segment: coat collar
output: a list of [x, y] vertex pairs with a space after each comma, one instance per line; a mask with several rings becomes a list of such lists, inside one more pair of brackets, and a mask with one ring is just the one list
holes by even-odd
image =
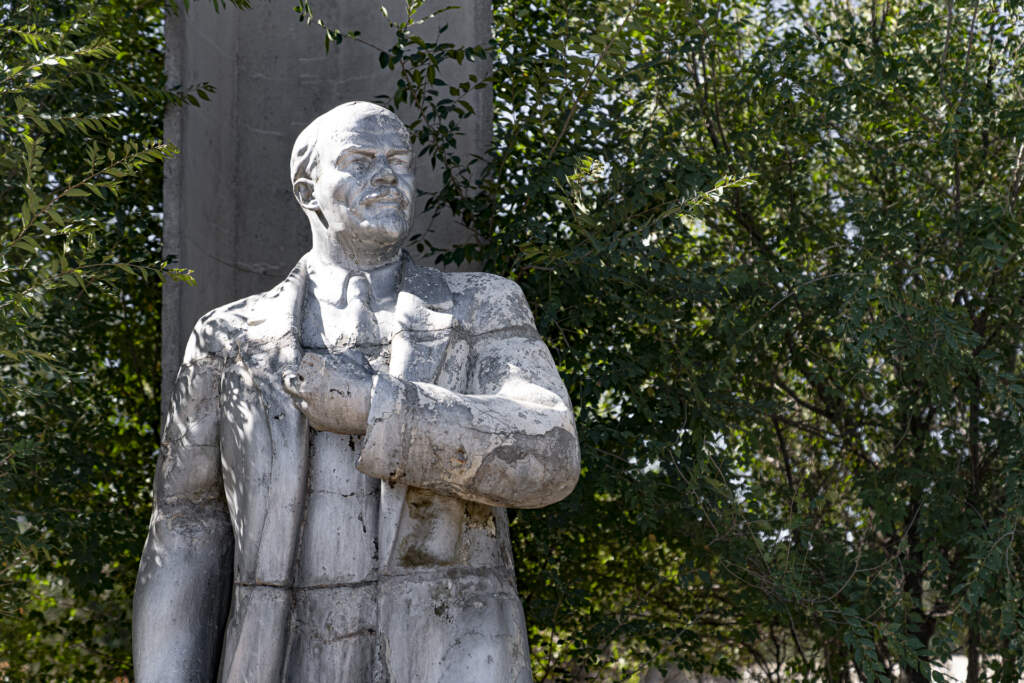
[[[403, 250], [394, 313], [399, 328], [391, 340], [390, 375], [411, 381], [434, 381], [441, 366], [452, 330], [453, 297], [442, 272], [433, 268], [417, 266]], [[307, 264], [312, 254], [306, 253], [283, 281], [264, 294], [253, 297], [245, 316], [248, 329], [244, 335], [248, 344], [263, 349], [273, 348], [281, 368], [298, 364], [301, 359], [301, 324], [305, 291], [309, 280]]]

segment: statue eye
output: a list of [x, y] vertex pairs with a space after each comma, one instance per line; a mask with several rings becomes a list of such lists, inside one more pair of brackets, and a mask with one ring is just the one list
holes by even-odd
[[358, 172], [365, 171], [369, 165], [369, 159], [362, 155], [345, 155], [339, 161], [338, 166], [339, 168]]

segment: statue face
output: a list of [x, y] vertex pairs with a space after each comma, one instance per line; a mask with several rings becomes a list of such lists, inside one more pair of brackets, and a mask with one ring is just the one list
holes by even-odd
[[388, 111], [376, 113], [362, 113], [354, 117], [343, 117], [333, 126], [328, 121], [317, 145], [319, 174], [312, 187], [312, 197], [321, 215], [329, 240], [374, 247], [387, 246], [401, 242], [410, 230], [413, 205], [414, 174], [412, 167], [412, 152], [404, 125]]

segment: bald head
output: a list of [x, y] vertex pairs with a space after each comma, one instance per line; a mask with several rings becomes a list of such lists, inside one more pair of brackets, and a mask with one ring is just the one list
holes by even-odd
[[366, 102], [351, 102], [339, 106], [316, 118], [298, 136], [291, 156], [291, 177], [293, 194], [309, 220], [313, 239], [313, 250], [325, 261], [347, 266], [367, 267], [395, 260], [411, 225], [414, 195], [413, 155], [408, 131], [398, 117], [385, 108]]
[[350, 101], [342, 104], [317, 117], [300, 132], [294, 144], [290, 161], [290, 172], [292, 183], [300, 179], [317, 180], [320, 150], [326, 141], [332, 141], [337, 146], [343, 146], [360, 135], [380, 135], [390, 133], [399, 134], [406, 147], [410, 147], [409, 133], [402, 121], [388, 109], [366, 101]]

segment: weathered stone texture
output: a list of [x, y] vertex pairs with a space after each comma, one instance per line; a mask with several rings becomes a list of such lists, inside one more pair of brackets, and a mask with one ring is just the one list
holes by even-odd
[[[213, 309], [195, 324], [169, 405], [154, 491], [154, 511], [137, 581], [133, 620], [133, 646], [138, 683], [189, 681], [349, 681], [525, 683], [531, 676], [525, 621], [516, 590], [506, 507], [540, 507], [569, 495], [580, 473], [580, 457], [571, 402], [518, 285], [497, 275], [443, 272], [416, 264], [400, 247], [412, 226], [414, 186], [408, 133], [394, 114], [376, 105], [353, 101], [318, 117], [301, 133], [292, 154], [292, 190], [309, 223], [312, 247], [277, 287]], [[301, 160], [316, 143], [316, 165]]]

